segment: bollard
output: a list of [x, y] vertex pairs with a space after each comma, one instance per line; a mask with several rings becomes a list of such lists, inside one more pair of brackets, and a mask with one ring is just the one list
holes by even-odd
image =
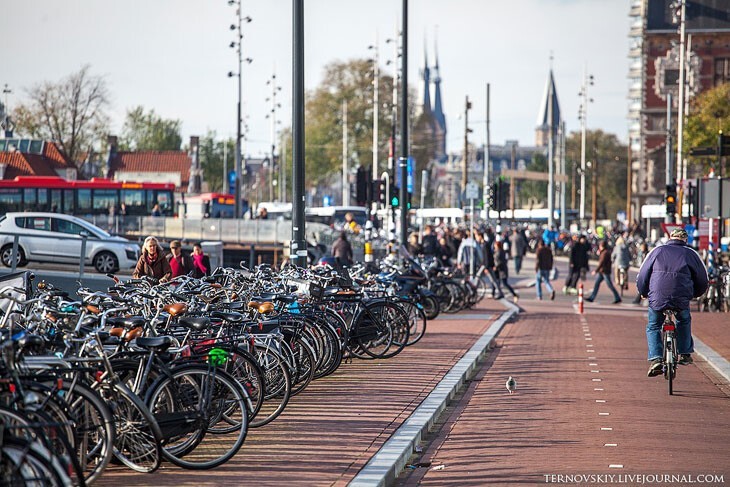
[[580, 283], [578, 289], [578, 301], [579, 313], [582, 314], [584, 313], [584, 309], [583, 288], [583, 283]]
[[374, 259], [372, 247], [372, 243], [368, 241], [366, 241], [364, 245], [364, 262], [369, 263], [373, 262]]

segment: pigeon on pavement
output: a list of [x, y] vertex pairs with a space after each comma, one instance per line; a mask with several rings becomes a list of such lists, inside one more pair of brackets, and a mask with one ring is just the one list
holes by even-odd
[[506, 382], [506, 387], [510, 394], [513, 394], [516, 388], [516, 382], [511, 375]]

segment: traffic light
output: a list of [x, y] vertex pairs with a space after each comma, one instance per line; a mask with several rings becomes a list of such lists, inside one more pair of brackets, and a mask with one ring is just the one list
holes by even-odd
[[500, 186], [500, 203], [501, 211], [504, 211], [510, 208], [510, 182], [502, 180]]
[[386, 183], [384, 180], [373, 180], [372, 183], [372, 200], [378, 203], [383, 207], [387, 204]]
[[367, 169], [363, 166], [359, 166], [357, 171], [356, 180], [356, 199], [357, 205], [363, 206], [367, 203], [368, 173]]
[[390, 204], [393, 208], [397, 208], [399, 205], [399, 188], [395, 186], [391, 186], [390, 189], [390, 194], [389, 198], [390, 200]]
[[665, 199], [666, 205], [666, 214], [673, 217], [676, 212], [676, 207], [677, 193], [675, 184], [666, 185], [666, 195]]

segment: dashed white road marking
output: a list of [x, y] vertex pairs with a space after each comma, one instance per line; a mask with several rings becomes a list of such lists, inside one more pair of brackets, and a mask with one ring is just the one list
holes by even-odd
[[595, 363], [589, 363], [589, 366], [596, 366], [599, 364]]
[[606, 447], [617, 447], [618, 445], [614, 443], [607, 443], [603, 445]]
[[594, 391], [604, 391], [604, 389], [602, 388], [594, 388]]
[[600, 373], [600, 370], [591, 370], [591, 373]]
[[611, 464], [610, 463], [609, 468], [624, 468], [623, 464]]
[[606, 403], [606, 400], [595, 400], [596, 403]]
[[599, 412], [598, 415], [603, 416], [608, 416], [611, 414], [607, 412]]
[[601, 430], [604, 431], [611, 431], [614, 429], [610, 427], [602, 427]]
[[601, 379], [594, 379], [596, 378], [592, 379], [592, 381], [596, 382], [600, 382], [603, 380]]

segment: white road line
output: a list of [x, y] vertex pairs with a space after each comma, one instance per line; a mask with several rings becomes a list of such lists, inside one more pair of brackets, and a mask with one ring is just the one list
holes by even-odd
[[589, 366], [596, 366], [599, 364], [595, 363], [589, 363]]
[[617, 447], [618, 445], [614, 443], [607, 443], [603, 445], [606, 447]]
[[620, 468], [620, 469], [624, 468], [624, 465], [622, 464], [611, 464], [610, 463], [609, 468]]
[[610, 427], [602, 427], [601, 430], [604, 431], [611, 431], [614, 429]]
[[594, 388], [594, 391], [604, 391], [604, 389], [602, 388]]
[[596, 403], [606, 403], [606, 400], [595, 400]]
[[611, 414], [607, 412], [599, 412], [598, 415], [603, 416], [608, 416]]
[[591, 373], [600, 373], [600, 370], [591, 370]]
[[592, 379], [592, 381], [596, 382], [600, 382], [603, 380], [601, 379], [594, 379], [596, 378]]

